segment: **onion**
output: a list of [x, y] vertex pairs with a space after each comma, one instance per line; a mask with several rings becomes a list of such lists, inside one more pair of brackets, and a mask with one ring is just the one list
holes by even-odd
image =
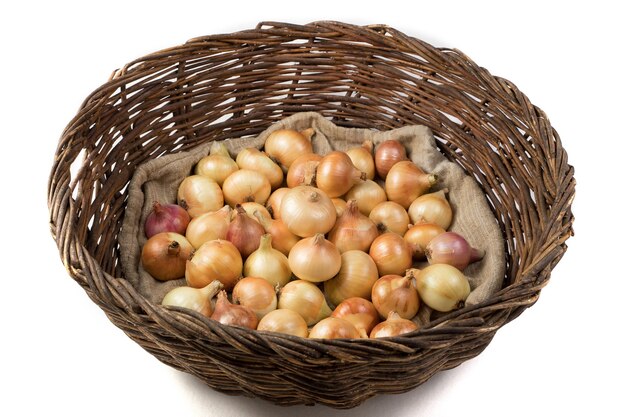
[[284, 187], [276, 190], [271, 194], [266, 203], [267, 210], [272, 218], [276, 219], [280, 219], [280, 206], [283, 198], [286, 193], [291, 190], [288, 188]]
[[331, 317], [341, 318], [350, 322], [355, 326], [363, 338], [367, 338], [367, 336], [379, 322], [379, 314], [372, 302], [360, 297], [353, 297], [345, 300], [336, 307], [331, 315]]
[[195, 174], [210, 178], [216, 182], [221, 186], [226, 178], [235, 171], [239, 169], [239, 167], [236, 162], [232, 159], [224, 143], [220, 142], [214, 141], [211, 146], [209, 155], [201, 159], [196, 165], [194, 172]]
[[407, 160], [406, 148], [398, 140], [387, 140], [378, 145], [375, 154], [375, 165], [377, 174], [384, 180], [392, 166], [401, 161]]
[[383, 202], [387, 201], [386, 193], [382, 187], [372, 180], [367, 180], [364, 182], [353, 186], [344, 196], [345, 200], [348, 201], [353, 199], [357, 201], [359, 209], [364, 216], [368, 216], [374, 207]]
[[387, 319], [374, 327], [370, 334], [370, 338], [394, 337], [412, 332], [419, 329], [418, 325], [412, 321], [403, 318], [395, 312], [391, 311], [389, 314]]
[[407, 209], [415, 199], [430, 189], [437, 182], [437, 176], [433, 174], [427, 174], [411, 161], [401, 161], [392, 166], [388, 173], [385, 182], [385, 190], [389, 201], [394, 201]]
[[435, 264], [428, 266], [420, 271], [415, 280], [417, 290], [422, 301], [432, 309], [442, 312], [448, 312], [458, 308], [462, 308], [466, 299], [470, 293], [470, 285], [468, 280], [461, 271], [451, 265], [443, 264]]
[[300, 185], [312, 185], [316, 169], [322, 156], [312, 153], [299, 156], [291, 165], [288, 171], [286, 181], [288, 187], [293, 188]]
[[263, 228], [256, 220], [251, 219], [240, 205], [236, 205], [236, 216], [229, 225], [227, 230], [226, 239], [233, 243], [243, 258], [247, 258], [251, 253], [258, 249], [261, 236], [266, 233]]
[[345, 152], [350, 158], [355, 167], [359, 170], [366, 173], [366, 179], [373, 180], [375, 175], [375, 164], [373, 156], [372, 157], [373, 143], [368, 140], [363, 142], [362, 146], [349, 149]]
[[451, 207], [445, 196], [445, 190], [439, 190], [439, 191], [422, 195], [412, 202], [408, 210], [409, 216], [414, 224], [425, 223], [434, 223], [447, 230], [452, 222], [453, 212]]
[[386, 232], [393, 232], [403, 236], [407, 230], [410, 220], [406, 211], [402, 206], [397, 203], [388, 201], [379, 204], [373, 208], [369, 215], [370, 219], [372, 219], [381, 233]]
[[319, 233], [325, 234], [332, 229], [336, 219], [336, 209], [329, 197], [323, 191], [311, 186], [299, 186], [290, 190], [282, 199], [280, 207], [280, 217], [290, 231], [294, 234], [301, 237], [309, 237]]
[[208, 212], [219, 210], [224, 204], [224, 198], [222, 192], [218, 183], [211, 179], [200, 175], [192, 175], [183, 179], [179, 186], [177, 194], [178, 204], [186, 210], [192, 218]]
[[161, 303], [162, 305], [167, 306], [183, 307], [200, 313], [208, 317], [212, 316], [213, 310], [211, 300], [224, 286], [217, 280], [210, 283], [206, 286], [202, 288], [194, 288], [186, 286], [177, 287], [169, 291], [164, 297]]
[[377, 280], [372, 289], [372, 302], [381, 316], [386, 318], [392, 310], [403, 318], [410, 319], [416, 315], [419, 308], [419, 299], [417, 290], [412, 286], [413, 275], [409, 274], [403, 277], [398, 275], [386, 275]]
[[269, 282], [274, 287], [281, 287], [287, 284], [291, 277], [291, 271], [287, 257], [282, 253], [272, 247], [272, 235], [266, 234], [261, 237], [259, 248], [250, 255], [246, 261], [243, 268], [244, 275], [262, 278]]
[[282, 169], [265, 153], [255, 148], [246, 148], [239, 152], [236, 159], [237, 164], [240, 168], [254, 171], [263, 174], [268, 180], [272, 189], [276, 189], [282, 184], [284, 176]]
[[303, 239], [294, 245], [288, 256], [289, 264], [291, 270], [298, 278], [312, 282], [322, 282], [330, 279], [336, 275], [339, 271], [341, 266], [341, 254], [334, 244], [325, 239], [323, 234], [317, 234], [315, 236]]
[[378, 231], [376, 226], [370, 218], [365, 216], [359, 212], [356, 200], [350, 200], [345, 210], [337, 220], [334, 226], [329, 233], [328, 237], [329, 241], [333, 243], [341, 253], [350, 250], [360, 250], [366, 252], [369, 250], [371, 244], [378, 235]]
[[349, 191], [352, 186], [366, 180], [366, 174], [358, 170], [345, 152], [337, 151], [332, 151], [323, 157], [317, 167], [315, 180], [317, 187], [323, 191], [330, 197], [339, 197]]
[[214, 280], [219, 280], [224, 286], [225, 290], [231, 290], [234, 286], [236, 282], [241, 276], [243, 265], [242, 258], [236, 247], [230, 242], [226, 240], [214, 240], [206, 242], [195, 251], [191, 260], [187, 261], [185, 272], [186, 281], [189, 286], [196, 288], [201, 288], [207, 285]]
[[293, 246], [300, 240], [300, 237], [293, 234], [281, 220], [275, 220], [265, 215], [262, 212], [258, 211], [253, 214], [257, 220], [262, 226], [266, 232], [272, 236], [272, 246], [277, 250], [281, 252], [285, 255], [288, 255]]
[[414, 259], [418, 260], [422, 260], [426, 258], [425, 249], [429, 242], [435, 237], [445, 232], [445, 229], [434, 223], [420, 223], [410, 227], [403, 237], [410, 247]]
[[267, 138], [264, 147], [266, 153], [280, 164], [285, 173], [293, 162], [301, 155], [313, 152], [311, 141], [311, 136], [315, 133], [314, 129], [310, 128], [300, 132], [290, 129], [281, 129], [273, 131]]
[[251, 201], [264, 204], [268, 198], [271, 192], [271, 186], [269, 181], [264, 175], [260, 175], [258, 172], [246, 169], [241, 169], [236, 171], [226, 178], [223, 185], [223, 192], [226, 202], [232, 207], [242, 203]]
[[222, 239], [226, 239], [227, 231], [230, 223], [231, 213], [232, 209], [227, 204], [219, 210], [201, 215], [192, 219], [187, 228], [185, 235], [194, 248], [198, 248], [204, 243], [211, 240]]
[[355, 297], [370, 299], [372, 287], [379, 277], [377, 266], [368, 254], [359, 250], [351, 250], [341, 253], [341, 266], [339, 271], [336, 276], [331, 279], [324, 282], [324, 292], [331, 303], [337, 305], [348, 298]]
[[341, 216], [347, 206], [347, 202], [344, 200], [340, 198], [333, 198], [331, 200], [336, 210], [336, 214], [337, 218]]
[[307, 281], [299, 280], [288, 282], [279, 292], [278, 309], [288, 309], [297, 312], [305, 321], [308, 326], [313, 325], [324, 318], [329, 317], [332, 312], [327, 303], [321, 290], [315, 285]]
[[388, 232], [381, 235], [375, 239], [370, 248], [369, 253], [377, 266], [380, 276], [392, 274], [401, 275], [412, 266], [412, 256], [410, 248], [400, 235], [392, 232]]
[[277, 309], [266, 314], [259, 322], [257, 329], [259, 331], [268, 331], [286, 334], [306, 338], [308, 335], [308, 328], [304, 319], [297, 312], [287, 309]]
[[354, 325], [350, 322], [346, 320], [334, 317], [327, 317], [316, 324], [309, 333], [309, 338], [322, 339], [351, 339], [360, 338], [361, 335]]
[[433, 238], [426, 247], [425, 254], [430, 264], [446, 264], [451, 265], [462, 271], [471, 263], [482, 259], [485, 254], [483, 250], [472, 248], [462, 235], [452, 232], [445, 232]]
[[276, 309], [277, 305], [276, 289], [266, 280], [262, 278], [252, 277], [245, 277], [237, 282], [232, 292], [232, 298], [233, 302], [250, 308], [256, 315], [259, 320], [268, 313]]
[[144, 229], [147, 239], [161, 232], [172, 232], [184, 235], [187, 227], [190, 221], [190, 217], [187, 211], [179, 205], [173, 204], [161, 204], [155, 200], [152, 210], [145, 220]]
[[[240, 205], [245, 211], [247, 216], [256, 221], [258, 221], [254, 214], [256, 211], [260, 211], [264, 215], [270, 217], [269, 212], [266, 207], [258, 203], [254, 202], [245, 202]], [[236, 210], [232, 212], [231, 219], [235, 217], [237, 213]]]
[[248, 307], [241, 305], [232, 304], [228, 299], [226, 291], [222, 290], [218, 295], [214, 311], [211, 318], [225, 325], [237, 326], [252, 329], [256, 329], [258, 323], [258, 319], [255, 313]]
[[163, 232], [155, 235], [148, 239], [142, 248], [141, 261], [143, 268], [154, 278], [161, 281], [167, 281], [182, 278], [185, 274], [185, 264], [193, 252], [193, 247], [184, 236], [176, 233], [168, 232]]

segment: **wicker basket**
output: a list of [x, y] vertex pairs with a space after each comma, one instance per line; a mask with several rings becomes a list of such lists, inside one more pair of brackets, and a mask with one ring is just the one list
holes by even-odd
[[[207, 36], [135, 60], [114, 73], [110, 80], [91, 94], [61, 136], [50, 178], [48, 194], [51, 231], [69, 274], [104, 311], [110, 320], [141, 346], [164, 363], [196, 376], [223, 393], [259, 397], [281, 405], [322, 403], [335, 408], [353, 408], [376, 394], [405, 392], [428, 380], [436, 372], [454, 367], [482, 352], [500, 327], [513, 320], [536, 301], [551, 272], [566, 250], [565, 242], [573, 233], [571, 208], [575, 183], [563, 146], [544, 112], [537, 108], [510, 81], [493, 76], [457, 50], [437, 48], [381, 24], [363, 27], [334, 22], [319, 22], [303, 26], [272, 22], [259, 24], [256, 29], [223, 35]], [[207, 141], [255, 135], [274, 122], [299, 111], [318, 111], [340, 126], [388, 129], [408, 124], [424, 124], [433, 129], [441, 151], [471, 174], [484, 190], [505, 238], [507, 267], [504, 288], [485, 303], [455, 311], [435, 321], [414, 336], [380, 340], [316, 341], [225, 326], [192, 312], [164, 308], [146, 301], [122, 276], [117, 238], [123, 220], [128, 185], [136, 166], [152, 158], [183, 151]], [[82, 161], [76, 173], [69, 171], [73, 162]]]

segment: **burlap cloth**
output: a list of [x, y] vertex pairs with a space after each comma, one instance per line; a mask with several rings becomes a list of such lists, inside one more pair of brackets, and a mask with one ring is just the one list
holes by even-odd
[[[449, 229], [463, 235], [473, 247], [485, 250], [486, 254], [482, 261], [470, 265], [465, 271], [470, 281], [472, 291], [465, 303], [469, 305], [482, 302], [501, 288], [505, 269], [505, 262], [503, 238], [494, 216], [490, 210], [485, 196], [473, 178], [465, 174], [460, 166], [447, 160], [437, 149], [431, 130], [424, 126], [413, 125], [382, 132], [367, 129], [341, 128], [314, 112], [302, 112], [274, 124], [258, 136], [253, 138], [229, 139], [224, 142], [233, 159], [241, 149], [249, 147], [262, 148], [266, 138], [274, 130], [285, 128], [300, 130], [312, 127], [316, 130], [312, 140], [314, 152], [323, 155], [333, 150], [345, 150], [359, 145], [366, 140], [370, 140], [376, 145], [387, 139], [397, 139], [406, 146], [408, 157], [426, 172], [438, 174], [439, 181], [432, 190], [447, 188], [449, 201], [453, 209], [453, 221]], [[145, 220], [151, 209], [153, 201], [176, 203], [177, 190], [181, 181], [192, 172], [194, 165], [209, 152], [211, 143], [206, 143], [190, 151], [166, 156], [148, 161], [137, 168], [129, 185], [129, 196], [123, 224], [119, 238], [122, 266], [125, 278], [144, 296], [152, 302], [159, 303], [170, 289], [185, 284], [184, 279], [166, 282], [161, 282], [154, 279], [142, 268], [140, 260], [141, 249], [146, 240], [143, 227]], [[421, 309], [418, 321], [427, 322], [430, 316], [430, 309]]]

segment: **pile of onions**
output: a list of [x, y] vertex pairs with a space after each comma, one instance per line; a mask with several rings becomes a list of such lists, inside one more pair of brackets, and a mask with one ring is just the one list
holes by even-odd
[[400, 140], [390, 139], [377, 144], [375, 151], [371, 140], [359, 141], [345, 151], [333, 150], [324, 155], [313, 152], [313, 128], [298, 130], [284, 128], [273, 130], [266, 138], [263, 149], [245, 148], [232, 155], [223, 142], [213, 142], [210, 151], [179, 184], [175, 201], [156, 201], [143, 225], [147, 240], [141, 249], [142, 270], [161, 282], [185, 278], [186, 285], [174, 288], [165, 295], [161, 305], [191, 310], [227, 325], [316, 339], [343, 339], [395, 337], [420, 329], [417, 314], [421, 306], [443, 313], [462, 307], [470, 293], [469, 264], [483, 260], [485, 252], [468, 244], [478, 239], [453, 232], [453, 208], [448, 199], [449, 189], [437, 186], [437, 176], [426, 172], [408, 158], [407, 149]]

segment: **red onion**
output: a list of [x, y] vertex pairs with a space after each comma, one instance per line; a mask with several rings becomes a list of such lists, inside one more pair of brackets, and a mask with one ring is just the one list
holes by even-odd
[[258, 249], [260, 244], [260, 239], [265, 233], [263, 226], [256, 221], [249, 217], [241, 205], [237, 203], [236, 208], [236, 215], [230, 224], [227, 232], [226, 239], [233, 243], [240, 253], [243, 258], [247, 258], [250, 254]]
[[472, 248], [464, 237], [454, 232], [445, 232], [433, 238], [427, 246], [425, 251], [429, 264], [447, 264], [453, 266], [462, 271], [471, 263], [479, 260], [483, 258], [485, 254], [483, 250]]
[[241, 305], [233, 304], [229, 301], [225, 290], [221, 290], [218, 294], [214, 311], [211, 318], [221, 323], [222, 324], [234, 326], [246, 327], [255, 330], [258, 324], [258, 319], [253, 310], [248, 307]]
[[177, 204], [161, 204], [157, 201], [154, 201], [152, 210], [145, 220], [144, 229], [147, 239], [161, 232], [172, 232], [184, 235], [187, 227], [190, 221], [190, 217], [187, 211]]
[[396, 163], [407, 159], [406, 150], [403, 144], [396, 140], [387, 140], [378, 145], [375, 154], [375, 163], [376, 171], [381, 178], [385, 179], [392, 166]]

